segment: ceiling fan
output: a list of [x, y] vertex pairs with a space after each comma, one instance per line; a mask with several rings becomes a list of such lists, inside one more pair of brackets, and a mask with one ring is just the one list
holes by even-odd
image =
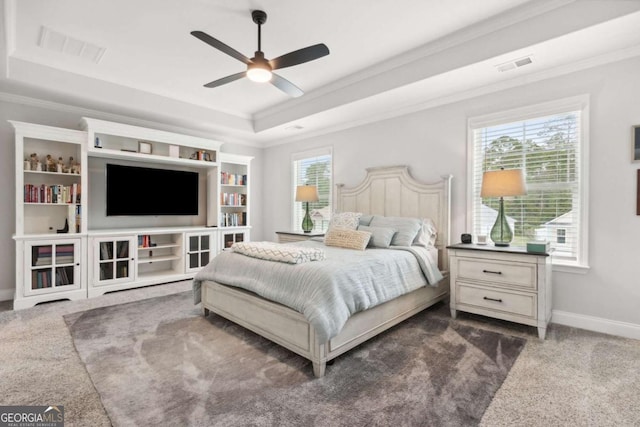
[[265, 12], [260, 10], [254, 10], [251, 14], [254, 23], [258, 24], [258, 49], [253, 57], [249, 58], [222, 42], [201, 31], [191, 31], [192, 35], [215, 48], [246, 64], [248, 70], [218, 79], [204, 85], [205, 87], [212, 88], [246, 77], [255, 82], [269, 82], [282, 91], [293, 97], [300, 97], [304, 92], [288, 80], [272, 72], [274, 70], [294, 66], [320, 58], [329, 54], [329, 50], [326, 45], [321, 43], [291, 52], [270, 60], [266, 59], [261, 49], [261, 26], [266, 22], [267, 16]]

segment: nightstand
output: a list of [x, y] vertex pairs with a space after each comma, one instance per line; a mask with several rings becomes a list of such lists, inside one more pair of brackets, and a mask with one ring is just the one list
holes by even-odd
[[551, 317], [552, 302], [551, 257], [547, 254], [528, 253], [525, 248], [513, 247], [496, 247], [489, 245], [457, 244], [448, 246], [451, 279], [450, 300], [451, 315], [454, 319], [458, 311], [468, 312], [519, 323], [537, 327], [540, 340], [545, 338], [547, 325]]
[[300, 231], [277, 231], [276, 233], [278, 237], [278, 243], [284, 243], [300, 241], [304, 241], [314, 237], [320, 237], [324, 236], [325, 232], [313, 232], [307, 233]]

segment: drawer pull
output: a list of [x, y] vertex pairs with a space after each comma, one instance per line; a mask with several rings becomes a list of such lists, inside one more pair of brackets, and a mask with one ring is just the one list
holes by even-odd
[[494, 274], [500, 275], [503, 273], [500, 271], [495, 271], [487, 270], [483, 270], [483, 273]]
[[486, 297], [486, 296], [482, 298], [485, 300], [491, 301], [498, 302], [502, 303], [502, 299], [496, 299], [488, 297]]

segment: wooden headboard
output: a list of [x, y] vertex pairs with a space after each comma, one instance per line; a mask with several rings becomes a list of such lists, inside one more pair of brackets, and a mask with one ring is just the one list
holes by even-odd
[[366, 168], [367, 173], [365, 179], [358, 185], [348, 189], [342, 184], [336, 185], [336, 212], [360, 212], [364, 214], [424, 218], [431, 218], [436, 225], [438, 232], [436, 246], [439, 251], [439, 262], [441, 271], [448, 271], [448, 260], [446, 247], [450, 241], [451, 222], [450, 215], [451, 184], [452, 175], [443, 176], [439, 181], [432, 183], [421, 183], [415, 180], [410, 174], [407, 166]]

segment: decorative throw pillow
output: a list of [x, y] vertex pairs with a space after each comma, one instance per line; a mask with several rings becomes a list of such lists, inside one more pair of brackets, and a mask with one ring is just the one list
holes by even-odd
[[362, 226], [369, 226], [371, 221], [373, 217], [373, 215], [362, 215], [359, 219], [359, 225]]
[[413, 242], [413, 245], [420, 246], [429, 247], [434, 246], [437, 238], [437, 229], [432, 219], [428, 218], [424, 218], [420, 229], [416, 237]]
[[417, 218], [403, 217], [393, 217], [379, 216], [375, 215], [371, 221], [370, 226], [375, 227], [385, 227], [395, 229], [396, 232], [392, 239], [391, 244], [393, 246], [411, 246], [420, 229], [423, 221]]
[[396, 232], [396, 230], [392, 228], [382, 227], [375, 227], [360, 225], [358, 228], [359, 231], [366, 231], [371, 233], [371, 238], [369, 242], [369, 247], [385, 248], [389, 247], [394, 236]]
[[328, 227], [329, 229], [336, 228], [356, 230], [359, 224], [359, 220], [363, 213], [355, 212], [343, 212], [341, 213], [334, 213], [332, 216]]
[[371, 236], [371, 233], [363, 231], [353, 230], [342, 228], [330, 228], [326, 233], [324, 241], [325, 245], [360, 250], [365, 250]]

